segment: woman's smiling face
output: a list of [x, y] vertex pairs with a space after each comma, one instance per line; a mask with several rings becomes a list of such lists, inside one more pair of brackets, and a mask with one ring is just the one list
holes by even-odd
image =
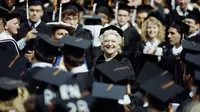
[[153, 38], [157, 37], [159, 30], [158, 25], [152, 22], [148, 22], [147, 27], [147, 34], [149, 38], [153, 39]]
[[117, 35], [110, 34], [108, 35], [105, 37], [104, 36], [104, 40], [102, 44], [102, 47], [105, 53], [110, 54], [112, 54], [118, 52], [118, 51], [120, 47], [120, 43], [118, 39], [120, 37], [115, 36]]

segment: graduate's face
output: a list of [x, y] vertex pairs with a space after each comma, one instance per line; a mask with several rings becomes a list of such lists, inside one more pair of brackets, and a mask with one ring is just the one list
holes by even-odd
[[157, 38], [157, 37], [159, 30], [158, 25], [152, 22], [148, 22], [147, 27], [147, 34], [149, 38], [154, 39], [152, 38]]
[[138, 12], [136, 16], [136, 21], [137, 25], [141, 28], [142, 24], [147, 17], [148, 17], [148, 13], [146, 12]]
[[177, 30], [175, 28], [171, 27], [168, 29], [168, 38], [171, 45], [179, 45], [181, 40], [181, 34], [179, 34]]
[[122, 26], [126, 24], [126, 22], [127, 24], [130, 18], [129, 17], [129, 12], [124, 10], [119, 10], [118, 13], [118, 18], [117, 16], [118, 23], [121, 27]]
[[177, 2], [181, 9], [187, 9], [187, 4], [188, 4], [190, 0], [177, 0]]
[[6, 25], [6, 30], [12, 35], [14, 35], [18, 33], [18, 29], [20, 28], [19, 25], [19, 20], [16, 18], [13, 19], [8, 21]]
[[183, 21], [183, 22], [190, 26], [189, 33], [190, 34], [195, 33], [199, 28], [199, 24], [195, 22], [195, 20], [187, 18]]
[[9, 7], [13, 7], [15, 4], [15, 0], [5, 0], [6, 5]]
[[66, 30], [64, 29], [58, 29], [58, 31], [57, 29], [53, 35], [53, 39], [58, 40], [59, 40], [64, 36], [68, 36], [69, 34], [70, 33]]
[[79, 18], [78, 15], [73, 16], [71, 15], [64, 15], [63, 19], [62, 20], [63, 22], [71, 25], [75, 28], [76, 28], [76, 26], [78, 23]]
[[40, 5], [37, 5], [33, 6], [29, 6], [29, 16], [31, 21], [36, 22], [40, 20], [43, 15], [43, 10], [41, 6]]
[[106, 35], [108, 36], [104, 37], [104, 42], [103, 40], [102, 47], [103, 49], [106, 54], [113, 54], [117, 52], [118, 52], [118, 51], [120, 48], [120, 43], [118, 39], [116, 38], [119, 38], [115, 36], [117, 35]]

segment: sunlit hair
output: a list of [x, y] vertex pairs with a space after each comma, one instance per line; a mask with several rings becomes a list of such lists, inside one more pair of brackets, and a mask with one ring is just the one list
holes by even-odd
[[116, 41], [117, 41], [119, 46], [117, 47], [119, 47], [118, 52], [118, 53], [122, 53], [122, 51], [121, 46], [120, 46], [122, 42], [122, 38], [117, 31], [113, 30], [108, 30], [106, 31], [101, 35], [100, 36], [101, 45], [103, 45], [105, 41], [106, 40], [104, 39], [110, 35], [115, 35], [116, 39]]
[[164, 42], [165, 40], [165, 28], [163, 24], [158, 20], [154, 17], [149, 17], [143, 24], [141, 30], [142, 34], [141, 32], [141, 40], [143, 40], [145, 42], [149, 41], [149, 37], [147, 31], [149, 21], [150, 22], [153, 24], [156, 24], [158, 27], [158, 33], [157, 38], [160, 42]]

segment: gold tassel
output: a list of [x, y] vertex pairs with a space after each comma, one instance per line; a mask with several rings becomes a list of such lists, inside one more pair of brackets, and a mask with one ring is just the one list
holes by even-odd
[[124, 47], [125, 43], [124, 42], [124, 37], [122, 37], [121, 47]]
[[112, 4], [112, 0], [109, 0], [108, 3], [109, 6], [113, 5]]

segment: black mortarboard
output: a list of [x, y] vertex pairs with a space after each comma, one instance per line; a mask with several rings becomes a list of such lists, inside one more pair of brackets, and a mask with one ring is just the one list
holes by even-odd
[[183, 87], [180, 86], [176, 84], [175, 83], [174, 81], [170, 80], [165, 77], [164, 77], [157, 76], [153, 78], [141, 85], [140, 88], [149, 94], [150, 102], [151, 105], [155, 108], [163, 109], [167, 109], [169, 104], [169, 101], [177, 95], [184, 91]]
[[66, 3], [62, 5], [62, 12], [63, 12], [68, 9], [74, 10], [74, 11], [78, 12], [83, 11], [83, 8], [77, 3], [73, 1]]
[[170, 79], [172, 79], [172, 76], [169, 72], [165, 71], [156, 65], [147, 61], [144, 65], [141, 71], [136, 80], [137, 83], [141, 84], [156, 76], [165, 76], [169, 78]]
[[9, 10], [6, 9], [2, 7], [0, 7], [0, 17], [6, 18], [4, 17], [8, 16]]
[[126, 93], [126, 88], [125, 86], [117, 85], [102, 83], [95, 82], [93, 83], [92, 96], [94, 97], [106, 99], [112, 100], [116, 100], [123, 99], [123, 98]]
[[194, 20], [198, 23], [200, 23], [200, 13], [198, 9], [197, 10], [193, 10], [193, 11], [188, 10], [188, 14], [189, 13], [186, 18], [189, 18]]
[[59, 42], [59, 41], [53, 39], [49, 36], [45, 34], [39, 33], [38, 33], [36, 38], [38, 38], [37, 45], [35, 47], [35, 51], [42, 55], [43, 58], [44, 56], [44, 58], [48, 56], [54, 56], [58, 55], [59, 51], [59, 48], [63, 47], [62, 46]]
[[200, 91], [200, 71], [199, 70], [195, 70], [194, 77], [195, 84], [197, 87], [197, 92], [199, 95]]
[[66, 29], [69, 33], [69, 35], [72, 35], [75, 29], [72, 25], [61, 22], [49, 22], [45, 24], [48, 24], [46, 25], [52, 28], [52, 31], [54, 31], [58, 29]]
[[94, 15], [84, 15], [83, 19], [84, 17], [84, 24], [87, 25], [102, 25], [102, 24], [101, 20], [102, 16]]
[[49, 0], [28, 0], [28, 4], [29, 6], [36, 5], [42, 5], [40, 6], [44, 7], [44, 4], [49, 2]]
[[139, 5], [137, 8], [137, 12], [147, 12], [148, 13], [152, 11], [153, 9], [154, 8], [149, 5], [143, 4], [145, 5]]
[[98, 5], [97, 3], [96, 10], [96, 15], [98, 12], [103, 13], [107, 15], [111, 18], [112, 18], [115, 16], [113, 15], [114, 13], [112, 9], [108, 4], [104, 3], [99, 3]]
[[130, 7], [125, 3], [119, 3], [119, 7], [118, 10], [125, 10], [129, 12], [130, 12]]
[[27, 85], [27, 84], [23, 82], [20, 80], [16, 80], [11, 78], [5, 77], [1, 77], [0, 80], [0, 94], [1, 92], [0, 99], [1, 101], [10, 100], [18, 96], [18, 87], [23, 87]]
[[200, 43], [199, 43], [192, 41], [186, 40], [182, 40], [181, 44], [182, 44], [184, 50], [191, 51], [200, 52]]
[[132, 72], [128, 66], [124, 65], [121, 63], [115, 60], [114, 60], [100, 64], [96, 66], [96, 69], [105, 76], [109, 78], [111, 81], [112, 82], [116, 83], [121, 81], [126, 80], [133, 78], [134, 78], [135, 74]]
[[20, 16], [20, 12], [19, 8], [15, 8], [13, 11], [9, 12], [7, 16], [5, 17], [6, 21], [8, 21], [15, 18], [19, 18]]
[[[5, 61], [6, 63], [3, 64], [7, 65], [6, 70], [5, 68], [5, 72], [1, 73], [0, 77], [10, 77], [14, 79], [21, 79], [21, 77], [25, 72], [28, 68], [28, 60], [26, 58], [18, 56], [12, 56], [12, 57], [11, 59], [7, 59], [9, 60], [8, 63]], [[7, 58], [9, 57], [8, 55]]]
[[160, 21], [163, 25], [165, 24], [165, 20], [163, 16], [157, 11], [151, 11], [148, 16], [149, 17], [154, 17]]
[[64, 71], [56, 68], [51, 68], [47, 67], [45, 68], [40, 71], [33, 77], [35, 81], [36, 80], [40, 82], [45, 82], [43, 83], [48, 84], [50, 85], [59, 87], [60, 85], [64, 84], [70, 79], [71, 73], [67, 72]]
[[107, 27], [101, 29], [100, 34], [101, 36], [105, 31], [109, 30], [113, 30], [117, 31], [120, 36], [123, 37], [123, 31], [119, 28], [113, 25], [111, 25]]
[[174, 22], [169, 26], [176, 29], [178, 33], [179, 32], [181, 34], [187, 34], [189, 31], [190, 26], [180, 21], [176, 21]]
[[60, 43], [64, 44], [63, 50], [64, 54], [72, 56], [76, 58], [82, 58], [85, 54], [85, 50], [86, 50], [91, 46], [91, 42], [92, 41], [81, 38], [77, 38], [73, 36], [64, 36], [60, 41]]
[[200, 67], [200, 54], [194, 54], [186, 53], [185, 59], [188, 63], [189, 62], [198, 67]]

